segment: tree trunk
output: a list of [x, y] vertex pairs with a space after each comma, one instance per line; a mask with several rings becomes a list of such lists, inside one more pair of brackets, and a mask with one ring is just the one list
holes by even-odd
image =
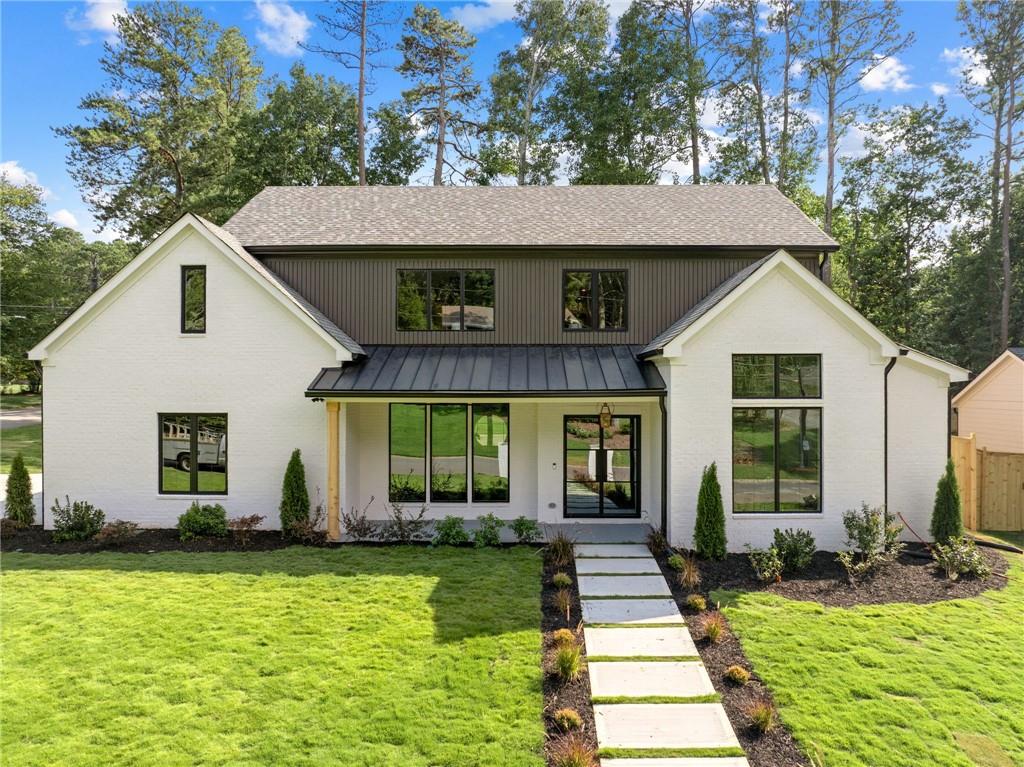
[[792, 35], [790, 14], [791, 10], [787, 1], [782, 5], [782, 17], [784, 37], [784, 52], [782, 80], [782, 123], [779, 147], [779, 163], [777, 175], [777, 187], [784, 192], [786, 188], [786, 179], [789, 144], [790, 98], [790, 68], [792, 64]]
[[1006, 127], [1003, 167], [1003, 189], [1001, 235], [1002, 267], [1002, 291], [1000, 313], [1000, 321], [999, 352], [1007, 348], [1009, 341], [1009, 320], [1012, 285], [1009, 233], [1011, 213], [1011, 195], [1012, 173], [1011, 162], [1013, 155], [1017, 70], [1015, 38], [1011, 36], [1009, 47], [1009, 93], [1005, 119]]
[[367, 27], [368, 0], [364, 0], [361, 4], [360, 25], [360, 42], [357, 108], [358, 177], [359, 186], [366, 186], [366, 156], [365, 145], [366, 141], [365, 120], [366, 67]]
[[768, 141], [766, 119], [764, 104], [764, 86], [762, 75], [761, 54], [757, 46], [758, 24], [758, 2], [753, 2], [748, 5], [748, 22], [750, 26], [750, 34], [751, 78], [755, 93], [755, 107], [758, 126], [761, 174], [763, 183], [767, 185], [771, 183], [768, 153]]
[[[692, 184], [701, 184], [700, 155], [700, 135], [697, 96], [691, 83], [688, 94], [688, 122], [691, 159], [691, 166]], [[686, 31], [686, 37], [687, 53], [691, 67], [698, 58], [696, 54], [693, 31], [694, 19], [694, 10], [691, 3], [687, 3], [684, 12]]]
[[828, 84], [827, 111], [827, 150], [826, 154], [827, 172], [824, 213], [824, 230], [830, 237], [832, 233], [835, 180], [835, 165], [837, 138], [835, 127], [835, 84], [830, 74]]
[[445, 66], [442, 60], [439, 81], [440, 85], [438, 101], [437, 123], [437, 139], [433, 180], [433, 186], [443, 186], [443, 172], [446, 131], [446, 75]]

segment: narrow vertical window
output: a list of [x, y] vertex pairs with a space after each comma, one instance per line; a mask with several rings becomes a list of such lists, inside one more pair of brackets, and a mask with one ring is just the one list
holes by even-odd
[[494, 270], [473, 270], [464, 272], [464, 318], [463, 327], [467, 330], [495, 330], [494, 320], [495, 294]]
[[428, 272], [420, 270], [399, 270], [397, 277], [397, 326], [399, 330], [426, 330], [428, 326], [427, 317], [428, 295]]
[[434, 502], [467, 502], [467, 453], [466, 444], [467, 422], [467, 406], [459, 404], [435, 404], [430, 406], [431, 480], [430, 498]]
[[390, 424], [389, 428], [390, 460], [389, 500], [393, 502], [426, 502], [426, 423], [427, 405], [394, 403], [390, 405]]
[[473, 478], [472, 495], [474, 502], [509, 502], [509, 404], [477, 404], [472, 407]]
[[430, 273], [430, 295], [431, 315], [430, 330], [456, 331], [462, 329], [461, 304], [461, 275], [459, 271], [445, 271], [437, 270]]
[[206, 266], [181, 266], [181, 333], [206, 333]]

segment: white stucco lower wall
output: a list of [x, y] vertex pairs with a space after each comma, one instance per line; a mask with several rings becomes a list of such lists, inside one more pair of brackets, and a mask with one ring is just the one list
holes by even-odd
[[[260, 285], [195, 232], [169, 245], [147, 265], [147, 273], [127, 287], [107, 308], [51, 353], [44, 367], [44, 486], [47, 527], [53, 525], [49, 508], [55, 497], [88, 500], [103, 509], [107, 519], [130, 519], [146, 526], [171, 527], [195, 498], [158, 494], [158, 412], [228, 413], [228, 495], [207, 497], [225, 506], [229, 516], [260, 514], [267, 517], [264, 527], [277, 528], [281, 481], [291, 450], [301, 448], [311, 497], [325, 476], [326, 432], [324, 407], [303, 397], [305, 389], [321, 367], [335, 365], [335, 353], [325, 340], [300, 322]], [[180, 334], [180, 266], [187, 264], [207, 265], [207, 334], [187, 336]]]

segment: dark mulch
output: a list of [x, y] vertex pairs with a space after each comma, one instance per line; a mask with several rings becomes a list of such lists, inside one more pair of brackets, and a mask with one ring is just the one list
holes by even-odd
[[175, 529], [144, 529], [125, 543], [112, 545], [94, 541], [71, 541], [56, 543], [52, 541], [52, 531], [44, 530], [39, 526], [32, 526], [12, 533], [5, 533], [0, 540], [0, 550], [7, 552], [19, 551], [29, 553], [63, 554], [90, 553], [105, 551], [128, 553], [150, 553], [170, 551], [203, 552], [264, 551], [283, 548], [294, 543], [283, 538], [279, 531], [253, 531], [247, 546], [243, 547], [230, 536], [223, 538], [201, 538], [182, 543]]
[[[577, 634], [580, 645], [583, 646], [582, 615], [574, 564], [562, 567], [554, 567], [545, 563], [543, 573], [542, 596], [542, 625], [544, 677], [543, 687], [544, 701], [544, 718], [547, 737], [547, 764], [552, 765], [551, 751], [567, 734], [560, 730], [551, 717], [554, 711], [563, 708], [574, 708], [582, 717], [582, 727], [578, 736], [596, 752], [597, 744], [594, 715], [591, 700], [589, 676], [585, 671], [577, 681], [566, 684], [549, 672], [549, 663], [554, 651], [553, 631], [564, 628], [570, 628]], [[569, 618], [555, 607], [555, 595], [558, 590], [551, 582], [552, 575], [557, 571], [565, 572], [572, 577], [573, 583], [571, 587], [572, 601]], [[583, 653], [585, 659], [585, 647]]]

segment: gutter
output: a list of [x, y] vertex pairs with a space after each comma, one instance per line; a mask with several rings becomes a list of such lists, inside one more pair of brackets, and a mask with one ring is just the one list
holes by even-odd
[[662, 393], [659, 397], [659, 406], [661, 414], [661, 430], [662, 434], [661, 455], [661, 472], [660, 476], [661, 492], [661, 532], [668, 540], [668, 505], [667, 501], [668, 491], [667, 471], [668, 461], [668, 434], [667, 411], [665, 403], [666, 394]]
[[907, 356], [908, 349], [900, 348], [898, 356], [891, 357], [884, 370], [884, 380], [883, 385], [884, 389], [883, 428], [883, 480], [884, 484], [883, 495], [883, 506], [888, 509], [889, 468], [888, 451], [889, 442], [888, 437], [888, 376], [900, 356]]

